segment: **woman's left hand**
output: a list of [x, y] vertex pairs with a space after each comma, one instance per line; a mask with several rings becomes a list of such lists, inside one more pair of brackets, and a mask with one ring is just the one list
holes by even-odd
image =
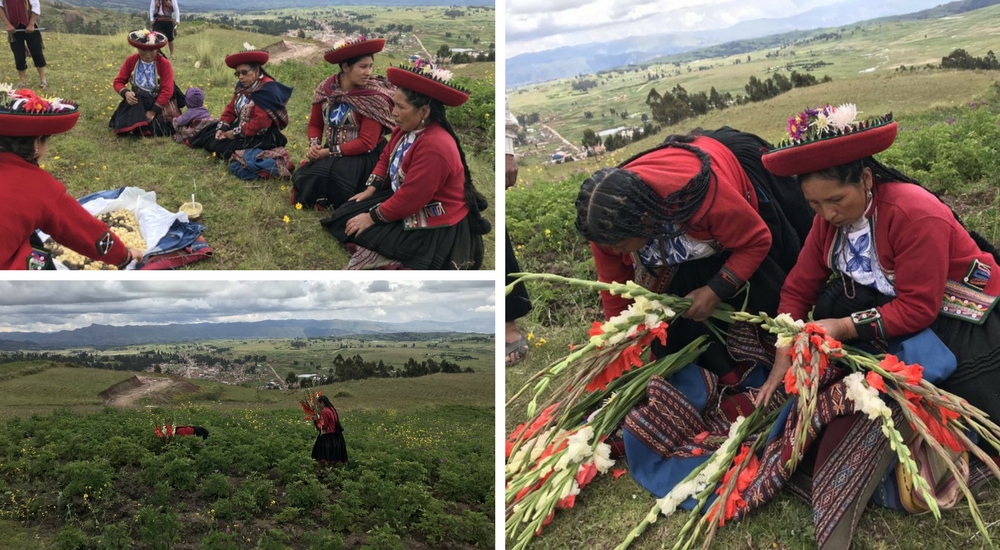
[[351, 218], [347, 223], [345, 227], [346, 233], [352, 237], [357, 235], [374, 225], [374, 222], [368, 213], [361, 213]]
[[719, 296], [708, 286], [703, 286], [691, 292], [685, 297], [692, 300], [691, 306], [681, 316], [699, 322], [704, 321], [710, 317], [721, 300]]
[[857, 338], [857, 332], [852, 319], [848, 316], [843, 318], [832, 318], [813, 321], [814, 324], [824, 329], [827, 335], [839, 341], [845, 341]]
[[151, 122], [155, 118], [156, 114], [154, 111], [150, 110], [151, 111], [146, 111], [146, 116], [147, 122]]

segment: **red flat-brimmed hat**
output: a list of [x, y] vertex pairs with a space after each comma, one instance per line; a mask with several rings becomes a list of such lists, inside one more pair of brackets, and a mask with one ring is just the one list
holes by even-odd
[[156, 50], [160, 49], [167, 44], [167, 37], [161, 33], [154, 31], [144, 30], [133, 31], [128, 34], [127, 39], [129, 44], [134, 47], [141, 50]]
[[262, 50], [247, 50], [229, 55], [224, 59], [227, 66], [234, 69], [241, 64], [252, 64], [263, 65], [267, 63], [269, 59], [269, 53]]
[[450, 72], [437, 69], [426, 72], [419, 68], [389, 67], [387, 71], [387, 79], [395, 86], [405, 88], [437, 100], [447, 106], [455, 107], [464, 104], [469, 98], [469, 93], [465, 90], [449, 83], [450, 77]]
[[818, 109], [810, 109], [789, 119], [789, 138], [781, 142], [762, 156], [762, 162], [769, 171], [778, 176], [788, 176], [811, 173], [863, 159], [888, 149], [894, 142], [898, 129], [891, 113], [860, 121], [853, 121], [856, 111], [853, 105], [843, 105], [837, 108], [830, 106]]
[[0, 85], [0, 136], [15, 137], [33, 137], [58, 134], [71, 130], [80, 116], [78, 106], [74, 103], [58, 99], [46, 99], [38, 96], [30, 89], [13, 90], [9, 85]]
[[346, 60], [356, 57], [376, 54], [384, 49], [385, 39], [368, 39], [361, 37], [353, 41], [348, 41], [335, 46], [324, 54], [325, 61], [332, 64], [338, 64]]

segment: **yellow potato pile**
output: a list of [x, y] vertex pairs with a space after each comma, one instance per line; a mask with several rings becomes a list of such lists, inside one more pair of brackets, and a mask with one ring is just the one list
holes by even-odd
[[[99, 215], [98, 219], [104, 222], [109, 228], [127, 247], [145, 251], [147, 246], [139, 230], [139, 224], [134, 214], [126, 208]], [[117, 270], [116, 266], [93, 260], [52, 241], [50, 247], [54, 260], [58, 260], [71, 269], [96, 270]]]

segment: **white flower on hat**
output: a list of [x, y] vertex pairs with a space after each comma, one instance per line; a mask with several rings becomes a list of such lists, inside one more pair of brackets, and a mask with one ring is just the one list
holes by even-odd
[[446, 82], [450, 81], [453, 76], [452, 72], [448, 70], [439, 68], [435, 68], [430, 71], [430, 76], [441, 81]]
[[829, 115], [828, 120], [829, 125], [839, 130], [844, 130], [853, 125], [859, 112], [854, 104], [843, 104], [838, 107]]
[[244, 49], [247, 50], [256, 50], [256, 48], [254, 46], [247, 42], [244, 42], [243, 45]]
[[334, 50], [339, 49], [346, 46], [349, 42], [345, 39], [342, 39], [333, 44], [333, 48]]
[[156, 38], [158, 33], [152, 32], [146, 36], [146, 42], [149, 44], [155, 44], [156, 42]]

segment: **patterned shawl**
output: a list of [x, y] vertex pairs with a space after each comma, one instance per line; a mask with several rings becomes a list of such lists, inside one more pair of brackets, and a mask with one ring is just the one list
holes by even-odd
[[250, 88], [246, 88], [238, 81], [235, 87], [234, 93], [251, 99], [255, 105], [263, 109], [274, 122], [279, 130], [286, 128], [289, 122], [286, 105], [293, 91], [291, 87], [284, 85], [268, 77], [264, 77], [253, 84]]
[[330, 108], [341, 103], [346, 103], [358, 111], [361, 115], [374, 120], [388, 130], [395, 126], [391, 116], [395, 87], [382, 76], [372, 76], [364, 88], [355, 88], [348, 92], [344, 92], [339, 86], [340, 72], [328, 78], [317, 86], [312, 101], [313, 105], [326, 102]]

